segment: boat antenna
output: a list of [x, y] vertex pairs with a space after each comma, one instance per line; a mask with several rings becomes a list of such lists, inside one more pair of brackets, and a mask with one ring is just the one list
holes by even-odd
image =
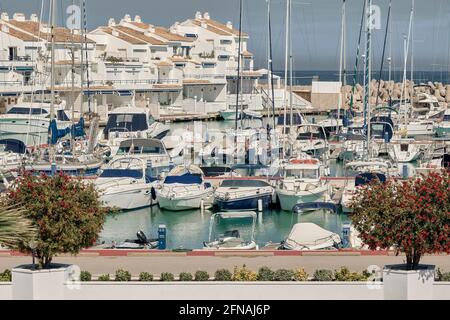
[[341, 90], [339, 98], [337, 115], [336, 122], [336, 133], [340, 132], [339, 131], [339, 125], [338, 125], [342, 103], [342, 86], [346, 86], [346, 61], [345, 54], [346, 56], [345, 48], [345, 44], [346, 40], [345, 36], [346, 4], [346, 0], [343, 0], [342, 5], [341, 30], [340, 49], [340, 53], [339, 76], [339, 80], [341, 84]]
[[271, 15], [270, 11], [271, 5], [271, 0], [267, 0], [268, 4], [268, 42], [269, 46], [268, 53], [269, 70], [270, 82], [268, 81], [270, 88], [269, 92], [270, 90], [271, 98], [270, 96], [271, 101], [273, 120], [273, 127], [275, 130], [276, 124], [275, 115], [274, 88], [273, 67], [273, 62], [272, 41], [272, 36]]

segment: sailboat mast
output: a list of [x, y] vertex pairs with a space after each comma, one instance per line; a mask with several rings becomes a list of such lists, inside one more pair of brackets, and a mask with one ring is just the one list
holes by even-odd
[[365, 97], [364, 101], [366, 113], [367, 121], [366, 120], [367, 128], [367, 160], [369, 159], [370, 139], [370, 108], [371, 86], [371, 40], [372, 22], [371, 17], [372, 19], [372, 0], [367, 0], [366, 26], [366, 43], [365, 66]]
[[292, 31], [291, 33], [292, 27], [291, 23], [292, 19], [292, 2], [293, 1], [289, 0], [289, 66], [290, 78], [289, 82], [290, 84], [289, 88], [290, 114], [290, 128], [289, 133], [292, 134], [293, 124], [293, 63], [292, 42]]
[[287, 0], [286, 5], [286, 17], [285, 40], [285, 55], [284, 78], [284, 87], [283, 96], [284, 106], [283, 133], [283, 158], [286, 154], [286, 150], [285, 148], [286, 142], [286, 130], [287, 108], [287, 96], [286, 94], [288, 89], [287, 85], [288, 73], [288, 66], [289, 44], [289, 16], [290, 0]]
[[412, 0], [411, 17], [411, 64], [411, 68], [410, 72], [411, 74], [411, 90], [410, 97], [411, 101], [412, 101], [414, 93], [414, 28], [415, 8], [415, 0]]
[[[239, 32], [238, 53], [237, 69], [236, 90], [236, 101], [235, 122], [235, 131], [237, 131], [238, 114], [240, 93], [240, 85], [241, 71], [240, 67], [241, 63], [241, 42], [242, 20], [242, 5], [243, 0], [240, 0], [239, 11]], [[243, 116], [243, 114], [242, 113], [241, 116], [241, 120]]]
[[56, 0], [51, 0], [51, 76], [50, 74], [51, 80], [50, 87], [51, 91], [50, 110], [50, 121], [54, 120], [55, 118], [55, 41], [56, 9]]
[[270, 10], [271, 2], [272, 1], [268, 0], [268, 34], [269, 52], [268, 50], [269, 56], [270, 84], [272, 113], [273, 115], [273, 128], [275, 129], [276, 124], [275, 117], [275, 100], [273, 77], [273, 65], [272, 44], [272, 38], [271, 21], [271, 17]]
[[[81, 96], [80, 103], [80, 115], [83, 116], [84, 110], [83, 102], [84, 98], [84, 89], [83, 91], [84, 83], [84, 55], [83, 51], [84, 51], [82, 40], [84, 35], [83, 22], [83, 14], [82, 16], [82, 20], [80, 26], [80, 40], [81, 38], [80, 47], [80, 70], [81, 68], [80, 75], [80, 86], [81, 90], [80, 92]], [[84, 11], [84, 1], [80, 0], [80, 5], [82, 9], [83, 13]]]
[[340, 116], [341, 109], [343, 101], [342, 86], [346, 86], [345, 63], [345, 53], [346, 55], [345, 48], [345, 14], [346, 2], [347, 1], [343, 0], [342, 6], [341, 27], [340, 51], [339, 77], [339, 80], [341, 84], [341, 88], [339, 97], [338, 106], [338, 110], [336, 120], [336, 133], [338, 133], [339, 127], [338, 125]]

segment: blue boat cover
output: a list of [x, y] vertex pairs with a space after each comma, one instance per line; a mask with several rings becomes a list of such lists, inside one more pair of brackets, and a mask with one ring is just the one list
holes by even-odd
[[54, 119], [52, 120], [51, 121], [49, 127], [49, 144], [53, 144], [52, 145], [56, 144], [59, 139], [70, 133], [71, 128], [69, 127], [68, 127], [64, 129], [58, 129], [57, 127], [56, 120]]
[[356, 176], [355, 181], [355, 186], [359, 186], [367, 184], [376, 179], [383, 183], [386, 181], [386, 176], [383, 174], [379, 173], [375, 173], [367, 172], [368, 173], [363, 173]]
[[202, 178], [200, 174], [196, 174], [186, 173], [185, 174], [176, 176], [167, 176], [164, 181], [165, 184], [173, 184], [177, 183], [182, 184], [201, 184], [202, 182]]
[[14, 139], [3, 139], [1, 140], [0, 141], [0, 145], [4, 145], [4, 150], [7, 152], [19, 153], [21, 154], [25, 153], [26, 147], [24, 143], [22, 141]]
[[[293, 125], [298, 125], [302, 124], [302, 119], [300, 115], [298, 114], [293, 114]], [[284, 125], [284, 115], [280, 115], [277, 120], [277, 124], [280, 125]], [[290, 125], [290, 115], [286, 115], [286, 125]]]
[[223, 180], [223, 181], [220, 186], [223, 187], [265, 187], [270, 186], [270, 184], [264, 181], [260, 180], [242, 180], [238, 179], [240, 180]]
[[104, 170], [103, 170], [100, 176], [102, 178], [130, 178], [141, 179], [143, 176], [142, 170], [138, 169], [106, 169]]
[[79, 137], [83, 137], [85, 135], [84, 128], [84, 119], [85, 118], [81, 117], [78, 123], [74, 124], [71, 128], [71, 134], [73, 138]]

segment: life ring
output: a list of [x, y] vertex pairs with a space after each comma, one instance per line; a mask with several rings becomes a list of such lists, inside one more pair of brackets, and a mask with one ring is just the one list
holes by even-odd
[[82, 149], [82, 142], [78, 141], [77, 140], [74, 144], [74, 149], [77, 151], [81, 151]]

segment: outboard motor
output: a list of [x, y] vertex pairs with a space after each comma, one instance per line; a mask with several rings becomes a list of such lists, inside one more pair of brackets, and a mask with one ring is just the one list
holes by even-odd
[[139, 230], [141, 231], [138, 231], [136, 235], [137, 235], [138, 241], [143, 244], [148, 244], [148, 240], [146, 236], [143, 231]]

